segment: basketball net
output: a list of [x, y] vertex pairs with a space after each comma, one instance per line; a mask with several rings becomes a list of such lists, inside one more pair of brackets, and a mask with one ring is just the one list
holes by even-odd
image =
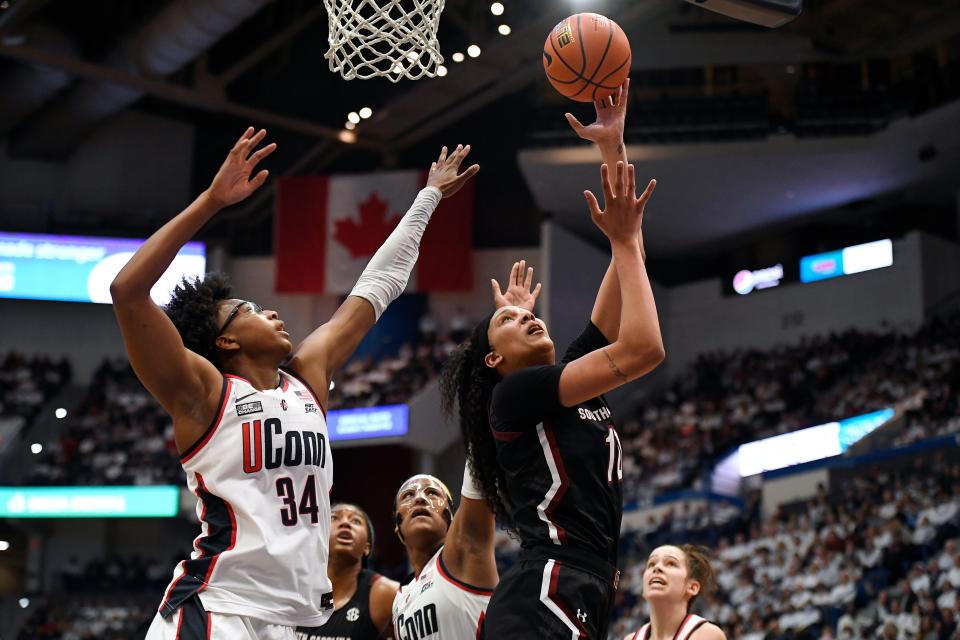
[[326, 56], [331, 71], [337, 72], [346, 80], [385, 77], [395, 83], [404, 78], [416, 80], [424, 76], [435, 77], [438, 66], [443, 62], [437, 38], [440, 17], [446, 0], [324, 0], [329, 22], [328, 49]]

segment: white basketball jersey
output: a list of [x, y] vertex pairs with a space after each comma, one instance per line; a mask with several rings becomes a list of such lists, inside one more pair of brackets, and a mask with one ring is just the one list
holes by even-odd
[[328, 540], [331, 517], [329, 495], [332, 484], [332, 461], [326, 422], [318, 401], [309, 386], [293, 374], [281, 370], [279, 388], [259, 391], [245, 379], [226, 374], [217, 416], [204, 436], [180, 457], [190, 490], [198, 497], [196, 510], [201, 523], [201, 534], [196, 538], [190, 559], [178, 563], [159, 612], [167, 618], [184, 602], [196, 592], [207, 611], [245, 616], [284, 626], [319, 626], [326, 622], [333, 609], [331, 584], [327, 576]]
[[478, 637], [478, 631], [483, 619], [492, 591], [475, 587], [462, 582], [450, 575], [442, 563], [442, 546], [426, 564], [419, 575], [398, 590], [393, 605], [394, 640], [472, 640]]
[[[709, 621], [697, 615], [692, 614], [688, 614], [682, 621], [674, 636], [674, 640], [688, 640], [693, 633], [699, 628]], [[632, 640], [648, 640], [650, 636], [650, 623], [648, 622], [635, 632]]]

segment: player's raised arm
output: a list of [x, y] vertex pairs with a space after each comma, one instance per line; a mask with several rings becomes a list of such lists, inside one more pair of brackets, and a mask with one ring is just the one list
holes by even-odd
[[[624, 138], [625, 120], [628, 103], [630, 82], [628, 77], [613, 96], [594, 102], [596, 121], [585, 127], [572, 113], [567, 113], [566, 117], [571, 127], [581, 138], [595, 143], [601, 152], [602, 163], [613, 169], [619, 161], [628, 164]], [[612, 258], [598, 292], [591, 316], [591, 321], [609, 341], [616, 341], [619, 331], [621, 309], [620, 286]], [[641, 253], [644, 258], [643, 247], [641, 243]]]
[[476, 483], [468, 460], [465, 466], [461, 494], [461, 501], [448, 531], [442, 552], [444, 563], [455, 576], [464, 582], [483, 588], [493, 589], [499, 581], [494, 551], [495, 519], [493, 511]]
[[585, 194], [593, 221], [609, 239], [619, 282], [622, 305], [619, 334], [612, 344], [574, 360], [564, 369], [559, 382], [559, 397], [562, 405], [570, 407], [618, 387], [649, 372], [664, 359], [664, 350], [653, 293], [644, 265], [641, 248], [642, 239], [641, 230], [644, 209], [657, 183], [652, 179], [640, 197], [636, 196], [635, 171], [633, 166], [617, 162], [615, 183], [611, 186], [607, 165], [601, 166], [601, 178], [604, 191], [606, 210], [601, 210], [595, 196], [589, 190]]
[[[170, 265], [180, 249], [221, 209], [245, 199], [265, 182], [269, 172], [262, 170], [250, 179], [258, 162], [275, 150], [275, 143], [255, 150], [267, 133], [263, 130], [256, 132], [250, 126], [235, 144], [209, 187], [183, 211], [153, 234], [141, 247], [110, 284], [113, 304], [131, 365], [142, 383], [173, 417], [176, 425], [198, 424], [200, 433], [209, 421], [217, 403], [222, 379], [216, 367], [207, 359], [187, 349], [173, 322], [150, 298], [150, 290]], [[190, 439], [190, 434], [177, 433], [178, 445]]]
[[418, 257], [421, 238], [432, 215], [441, 199], [452, 196], [480, 169], [475, 163], [460, 174], [460, 165], [470, 152], [470, 145], [458, 145], [449, 157], [445, 146], [430, 169], [426, 187], [420, 191], [411, 207], [391, 234], [371, 259], [350, 295], [328, 321], [313, 332], [295, 350], [290, 367], [305, 378], [319, 396], [320, 403], [326, 409], [330, 380], [333, 374], [353, 353], [361, 341], [390, 303], [402, 293]]

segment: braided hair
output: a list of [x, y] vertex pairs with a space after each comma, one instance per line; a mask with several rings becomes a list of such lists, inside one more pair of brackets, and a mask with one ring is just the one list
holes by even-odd
[[496, 458], [496, 446], [491, 430], [489, 411], [494, 387], [501, 379], [499, 374], [485, 364], [484, 358], [491, 351], [487, 334], [491, 313], [475, 327], [470, 338], [462, 344], [448, 357], [440, 376], [440, 389], [444, 412], [449, 417], [453, 416], [455, 403], [458, 407], [460, 428], [473, 477], [498, 521], [512, 533], [516, 535], [516, 526], [508, 508], [509, 498], [506, 494], [506, 477]]

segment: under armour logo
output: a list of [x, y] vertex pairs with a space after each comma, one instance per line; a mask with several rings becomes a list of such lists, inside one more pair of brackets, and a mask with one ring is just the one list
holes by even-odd
[[579, 609], [577, 609], [577, 611], [576, 615], [578, 619], [581, 623], [585, 623], [587, 620], [587, 613], [583, 612]]

